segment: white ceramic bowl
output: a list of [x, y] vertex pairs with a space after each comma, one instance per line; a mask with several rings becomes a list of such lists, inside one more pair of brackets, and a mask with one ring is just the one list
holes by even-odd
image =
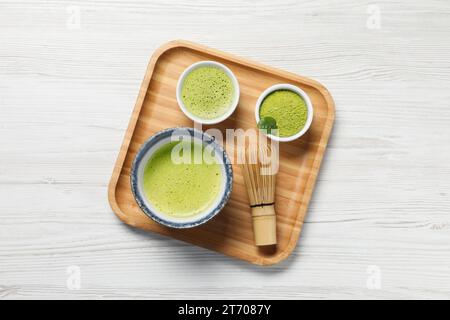
[[255, 110], [255, 114], [256, 122], [259, 123], [260, 119], [260, 110], [262, 103], [267, 96], [273, 92], [279, 90], [289, 90], [294, 92], [301, 96], [305, 102], [307, 109], [307, 118], [304, 128], [296, 134], [291, 136], [285, 137], [281, 137], [269, 134], [266, 135], [275, 141], [286, 142], [292, 141], [299, 138], [305, 134], [310, 127], [313, 119], [313, 107], [310, 99], [308, 95], [301, 89], [293, 85], [289, 84], [277, 84], [272, 86], [267, 89], [262, 93], [257, 101]]
[[[199, 123], [204, 124], [215, 124], [223, 121], [229, 117], [235, 110], [237, 106], [239, 99], [240, 93], [239, 84], [236, 77], [230, 69], [224, 65], [220, 63], [213, 61], [201, 61], [191, 65], [187, 68], [184, 71], [181, 75], [178, 80], [176, 91], [176, 96], [178, 104], [181, 109], [186, 116], [192, 120]], [[182, 100], [181, 96], [181, 92], [184, 80], [189, 73], [195, 69], [203, 66], [211, 66], [216, 67], [221, 69], [228, 75], [231, 80], [234, 90], [234, 94], [232, 102], [229, 109], [225, 114], [220, 117], [212, 119], [204, 119], [197, 116], [188, 111], [185, 106]]]

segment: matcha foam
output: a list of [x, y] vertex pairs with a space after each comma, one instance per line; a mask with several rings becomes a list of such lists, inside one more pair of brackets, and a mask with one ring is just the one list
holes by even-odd
[[[208, 164], [205, 162], [198, 164], [194, 163], [194, 149], [204, 151], [204, 147], [199, 144], [194, 148], [194, 142], [182, 142], [174, 141], [166, 144], [160, 147], [152, 156], [147, 163], [144, 172], [144, 193], [150, 203], [162, 213], [174, 217], [189, 217], [203, 212], [209, 208], [215, 201], [221, 189], [222, 182], [224, 178], [222, 172], [220, 164], [214, 163]], [[186, 164], [182, 163], [178, 164], [173, 161], [171, 157], [173, 148], [180, 143], [186, 144], [181, 150], [191, 150], [191, 163]]]
[[214, 119], [223, 116], [230, 108], [233, 101], [234, 90], [232, 81], [228, 75], [221, 68], [210, 66], [203, 66], [193, 70], [185, 77], [181, 91], [182, 100], [187, 110], [194, 115], [203, 119]]

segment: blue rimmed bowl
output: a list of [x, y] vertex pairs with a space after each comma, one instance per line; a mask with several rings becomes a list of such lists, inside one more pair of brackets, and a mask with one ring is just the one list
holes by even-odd
[[[205, 223], [217, 215], [229, 200], [232, 188], [233, 175], [231, 163], [226, 153], [220, 145], [214, 141], [214, 138], [198, 130], [191, 128], [180, 127], [162, 130], [151, 137], [142, 145], [133, 162], [130, 175], [131, 179], [131, 187], [135, 200], [144, 213], [153, 220], [163, 225], [174, 228], [190, 228], [198, 226]], [[191, 139], [191, 141], [202, 143], [205, 147], [209, 146], [210, 150], [214, 150], [213, 154], [216, 158], [217, 162], [221, 165], [223, 179], [220, 191], [212, 205], [200, 213], [189, 217], [174, 217], [159, 211], [146, 197], [144, 191], [144, 172], [146, 165], [154, 153], [165, 144], [179, 140]]]

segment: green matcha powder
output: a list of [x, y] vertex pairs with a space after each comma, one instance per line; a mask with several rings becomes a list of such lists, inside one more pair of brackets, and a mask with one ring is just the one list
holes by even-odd
[[278, 90], [269, 94], [264, 100], [261, 106], [259, 114], [261, 119], [265, 117], [273, 117], [276, 121], [278, 132], [278, 136], [283, 137], [288, 137], [296, 134], [305, 126], [308, 115], [307, 107], [305, 101], [295, 92], [288, 90]]

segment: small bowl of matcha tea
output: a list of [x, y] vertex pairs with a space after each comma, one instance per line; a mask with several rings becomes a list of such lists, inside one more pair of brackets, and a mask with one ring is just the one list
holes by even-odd
[[229, 68], [222, 64], [214, 61], [201, 61], [191, 65], [183, 72], [178, 80], [176, 94], [178, 104], [185, 115], [193, 121], [203, 124], [215, 124], [225, 120], [233, 113], [237, 106], [240, 94], [238, 81], [233, 73]]
[[148, 217], [163, 225], [174, 228], [190, 228], [203, 224], [218, 214], [230, 198], [233, 176], [231, 164], [224, 150], [211, 136], [192, 128], [172, 128], [158, 132], [147, 140], [138, 151], [131, 168], [131, 188], [137, 204]]
[[268, 88], [262, 93], [257, 101], [255, 111], [255, 117], [259, 128], [265, 129], [268, 137], [277, 141], [286, 142], [295, 140], [304, 135], [311, 125], [313, 118], [313, 109], [311, 101], [308, 95], [302, 90], [294, 85], [286, 84], [277, 84]]

